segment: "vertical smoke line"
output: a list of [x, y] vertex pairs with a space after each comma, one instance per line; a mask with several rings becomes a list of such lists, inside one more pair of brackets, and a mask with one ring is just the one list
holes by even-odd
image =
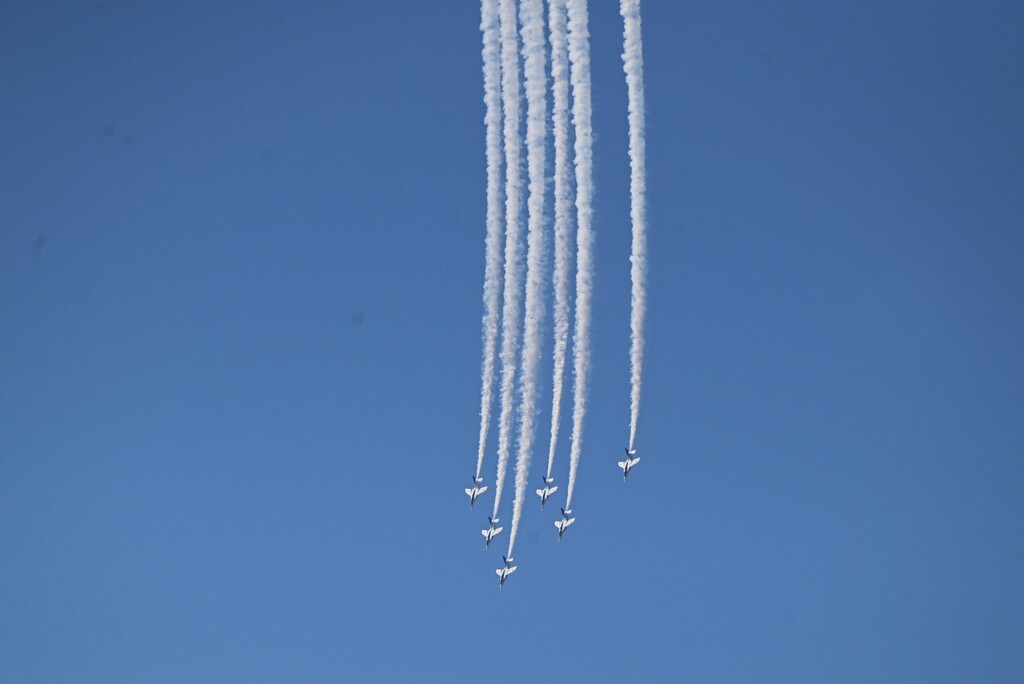
[[631, 383], [629, 448], [633, 450], [636, 434], [640, 400], [644, 342], [643, 330], [646, 307], [646, 294], [645, 287], [647, 263], [646, 252], [646, 208], [645, 203], [646, 183], [645, 160], [645, 110], [640, 9], [640, 0], [620, 0], [620, 12], [624, 20], [624, 48], [622, 56], [628, 92], [629, 151], [631, 175], [630, 185], [632, 234], [631, 263], [631, 350]]
[[486, 204], [485, 272], [483, 291], [484, 312], [482, 322], [483, 349], [479, 443], [475, 477], [480, 479], [491, 417], [498, 334], [498, 311], [500, 302], [502, 245], [501, 171], [502, 167], [501, 118], [501, 82], [500, 45], [497, 0], [481, 0], [481, 18], [486, 140], [486, 163], [487, 173]]
[[573, 340], [574, 362], [574, 401], [569, 482], [565, 509], [570, 511], [579, 463], [586, 406], [589, 365], [590, 301], [593, 287], [592, 262], [593, 236], [591, 228], [592, 216], [592, 118], [588, 18], [586, 0], [568, 0], [568, 35], [573, 122], [575, 130], [575, 167], [577, 183], [576, 203], [577, 215], [577, 259], [575, 327]]
[[519, 432], [513, 513], [507, 556], [512, 557], [526, 492], [536, 417], [537, 374], [541, 353], [541, 330], [544, 317], [545, 248], [544, 219], [546, 146], [546, 90], [544, 18], [542, 0], [521, 0], [520, 11], [527, 104], [527, 121], [526, 138], [529, 186], [525, 325], [520, 377]]
[[546, 478], [551, 478], [559, 431], [569, 326], [569, 270], [571, 266], [570, 242], [572, 229], [572, 170], [569, 161], [569, 74], [565, 0], [551, 0], [549, 10], [553, 107], [552, 121], [555, 153], [554, 176], [554, 267], [553, 279], [554, 301], [554, 329], [551, 428]]
[[518, 35], [515, 0], [500, 0], [501, 76], [502, 102], [504, 117], [503, 137], [504, 141], [506, 178], [505, 203], [506, 233], [503, 292], [501, 362], [501, 405], [499, 421], [498, 458], [493, 517], [497, 519], [505, 482], [509, 449], [517, 358], [517, 348], [519, 339], [521, 258], [520, 217], [521, 210], [520, 109], [520, 85]]

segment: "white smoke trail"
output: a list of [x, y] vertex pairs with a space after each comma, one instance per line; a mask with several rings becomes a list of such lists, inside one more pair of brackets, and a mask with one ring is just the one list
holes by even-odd
[[485, 252], [483, 335], [482, 387], [481, 392], [480, 426], [476, 478], [480, 479], [491, 416], [498, 330], [498, 312], [501, 283], [502, 234], [501, 185], [502, 150], [501, 145], [501, 83], [500, 47], [497, 0], [481, 0], [481, 19], [485, 114], [487, 183], [486, 197], [487, 201]]
[[622, 55], [628, 90], [629, 149], [631, 173], [631, 218], [632, 226], [631, 277], [632, 288], [631, 297], [631, 402], [629, 449], [633, 449], [636, 435], [641, 389], [641, 377], [644, 347], [643, 329], [646, 306], [645, 282], [646, 278], [645, 143], [645, 103], [644, 98], [640, 6], [639, 0], [620, 0], [620, 12], [624, 20], [624, 50]]
[[541, 355], [541, 328], [544, 316], [544, 272], [545, 250], [544, 222], [546, 115], [546, 88], [544, 18], [542, 0], [521, 0], [520, 11], [527, 104], [527, 125], [526, 136], [529, 182], [528, 217], [528, 239], [524, 337], [520, 380], [519, 433], [513, 513], [507, 556], [512, 557], [527, 488], [528, 473], [534, 437], [534, 424], [536, 419], [537, 371]]
[[577, 183], [576, 205], [577, 213], [577, 258], [575, 326], [573, 342], [574, 360], [574, 404], [569, 481], [565, 508], [570, 511], [582, 444], [582, 431], [586, 408], [589, 355], [590, 301], [593, 287], [592, 272], [592, 260], [593, 236], [591, 231], [592, 209], [592, 146], [590, 74], [588, 15], [586, 0], [568, 0], [568, 35], [570, 70], [573, 100], [572, 108], [575, 133], [575, 167]]
[[521, 269], [520, 222], [521, 205], [520, 132], [520, 84], [517, 23], [515, 0], [500, 0], [500, 27], [502, 72], [501, 81], [504, 116], [504, 140], [506, 175], [505, 203], [506, 233], [502, 322], [502, 340], [500, 356], [502, 365], [501, 392], [501, 405], [499, 421], [498, 458], [493, 517], [497, 518], [505, 481], [509, 451], [509, 435], [511, 429], [520, 317], [520, 273]]
[[554, 273], [553, 277], [554, 303], [553, 389], [549, 451], [546, 478], [551, 478], [559, 430], [569, 322], [569, 307], [568, 286], [571, 255], [570, 242], [572, 223], [571, 211], [572, 203], [571, 193], [572, 171], [569, 161], [569, 84], [565, 0], [551, 0], [549, 8], [549, 24], [551, 48], [551, 71], [552, 75], [554, 147], [555, 153], [554, 176]]

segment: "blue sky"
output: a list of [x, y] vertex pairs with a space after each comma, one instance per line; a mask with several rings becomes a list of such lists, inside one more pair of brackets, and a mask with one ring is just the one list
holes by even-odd
[[[1020, 681], [1024, 676], [1024, 415], [1024, 52], [1020, 3], [690, 3], [648, 0], [643, 4], [648, 128], [650, 275], [647, 362], [637, 445], [644, 459], [625, 486], [615, 465], [628, 432], [629, 197], [621, 23], [615, 3], [591, 3], [597, 243], [591, 392], [572, 529], [559, 545], [549, 511], [528, 502], [516, 551], [520, 569], [499, 594], [495, 573], [505, 541], [485, 554], [480, 533], [491, 498], [470, 513], [463, 491], [476, 462], [485, 176], [479, 9], [475, 2], [214, 3], [40, 2], [6, 6], [0, 33], [0, 357], [0, 680], [15, 682], [507, 681], [898, 682]], [[562, 442], [555, 475], [565, 485], [568, 442]], [[493, 485], [494, 448], [484, 470]]]

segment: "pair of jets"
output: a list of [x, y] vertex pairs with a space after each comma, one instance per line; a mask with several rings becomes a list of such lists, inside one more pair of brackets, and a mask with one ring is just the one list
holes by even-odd
[[[496, 569], [496, 573], [499, 578], [499, 589], [502, 589], [505, 582], [510, 575], [517, 570], [517, 566], [510, 565], [514, 559], [503, 555], [504, 567]], [[559, 531], [559, 540], [566, 528], [574, 522], [576, 518], [568, 518], [569, 511], [562, 509], [563, 520], [554, 523]], [[500, 532], [502, 528], [495, 528], [496, 520], [489, 517], [490, 525], [491, 530], [483, 530], [488, 545], [494, 533]]]
[[[467, 495], [470, 499], [470, 505], [472, 510], [476, 500], [479, 496], [487, 491], [488, 486], [480, 486], [484, 478], [472, 476], [473, 486], [464, 490]], [[550, 496], [557, 491], [558, 487], [552, 485], [554, 478], [543, 477], [545, 487], [536, 490], [537, 495], [541, 497], [541, 504], [542, 508]]]
[[[504, 528], [497, 526], [499, 519], [488, 516], [489, 527], [481, 531], [485, 539], [485, 549], [488, 548], [493, 538], [499, 534]], [[571, 524], [575, 522], [575, 518], [568, 517], [573, 511], [562, 508], [562, 519], [553, 523], [558, 531], [560, 541], [565, 531]]]

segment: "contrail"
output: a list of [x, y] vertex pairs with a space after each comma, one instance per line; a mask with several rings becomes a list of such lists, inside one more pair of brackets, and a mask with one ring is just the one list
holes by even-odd
[[502, 101], [504, 113], [504, 139], [506, 178], [505, 200], [506, 238], [504, 261], [504, 290], [503, 294], [501, 359], [502, 367], [497, 471], [493, 517], [497, 518], [505, 481], [509, 451], [509, 434], [511, 430], [517, 346], [519, 338], [521, 249], [520, 242], [521, 183], [520, 154], [520, 85], [517, 24], [515, 0], [500, 0], [501, 72]]
[[487, 188], [486, 192], [487, 202], [485, 255], [483, 334], [483, 353], [479, 443], [475, 479], [480, 479], [491, 416], [498, 330], [498, 312], [501, 283], [502, 234], [501, 185], [502, 150], [501, 145], [501, 79], [500, 47], [497, 0], [481, 0], [481, 29], [483, 36], [483, 61], [486, 143]]
[[560, 424], [560, 417], [569, 322], [569, 307], [568, 286], [571, 255], [570, 246], [572, 223], [571, 211], [572, 201], [571, 195], [572, 171], [569, 161], [569, 82], [566, 28], [566, 11], [565, 0], [551, 0], [549, 8], [549, 26], [551, 46], [551, 71], [552, 75], [554, 147], [555, 152], [554, 185], [554, 273], [553, 278], [554, 302], [553, 391], [549, 451], [546, 478], [551, 478]]
[[544, 17], [542, 0], [521, 0], [520, 9], [527, 105], [527, 125], [526, 136], [529, 182], [528, 217], [528, 239], [524, 336], [520, 381], [519, 432], [513, 513], [507, 556], [512, 557], [526, 492], [531, 451], [533, 447], [537, 391], [537, 368], [540, 360], [541, 331], [544, 315], [544, 279], [545, 242], [544, 227], [546, 117], [546, 90]]
[[622, 55], [628, 90], [629, 150], [631, 173], [631, 219], [632, 225], [631, 280], [631, 401], [629, 448], [633, 449], [636, 435], [641, 389], [641, 379], [644, 345], [643, 329], [646, 306], [645, 282], [646, 278], [645, 151], [645, 111], [640, 9], [640, 0], [620, 0], [620, 12], [624, 20], [624, 50]]
[[573, 100], [572, 107], [575, 136], [575, 167], [577, 183], [576, 205], [577, 213], [577, 258], [575, 326], [573, 342], [574, 360], [574, 403], [569, 482], [565, 509], [570, 511], [582, 444], [582, 430], [586, 407], [589, 354], [590, 302], [593, 287], [592, 274], [592, 260], [593, 236], [591, 231], [592, 209], [592, 146], [590, 74], [588, 15], [586, 0], [568, 0], [568, 35], [570, 70]]

